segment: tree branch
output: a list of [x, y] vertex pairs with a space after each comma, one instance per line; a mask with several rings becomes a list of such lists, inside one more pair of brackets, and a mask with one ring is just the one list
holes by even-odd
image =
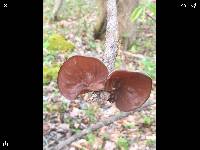
[[[105, 44], [105, 49], [102, 60], [105, 65], [108, 69], [109, 73], [111, 73], [114, 69], [115, 65], [115, 61], [117, 53], [118, 43], [118, 29], [117, 12], [117, 7], [116, 0], [107, 0], [107, 6], [106, 4], [107, 10], [107, 21], [106, 32], [105, 39], [106, 37]], [[91, 101], [95, 101], [99, 103], [103, 103], [106, 100], [107, 96], [106, 92], [98, 91], [97, 92], [93, 92], [92, 97], [88, 100]]]
[[148, 100], [142, 107], [138, 108], [133, 111], [127, 112], [123, 112], [116, 115], [114, 115], [108, 118], [93, 125], [88, 128], [83, 130], [79, 133], [72, 136], [64, 141], [61, 142], [56, 146], [52, 148], [46, 150], [60, 150], [66, 146], [70, 144], [76, 140], [81, 138], [83, 136], [87, 135], [87, 134], [96, 130], [104, 126], [107, 126], [116, 121], [126, 117], [130, 115], [131, 114], [135, 114], [133, 113], [138, 112], [144, 110], [146, 107], [156, 104], [156, 102], [151, 100]]
[[114, 69], [115, 60], [117, 52], [117, 50], [118, 44], [117, 46], [118, 40], [118, 26], [117, 15], [117, 11], [116, 0], [107, 0], [107, 21], [106, 34], [105, 39], [106, 37], [105, 44], [105, 51], [103, 57], [103, 61], [106, 66], [107, 67], [109, 72], [112, 72]]

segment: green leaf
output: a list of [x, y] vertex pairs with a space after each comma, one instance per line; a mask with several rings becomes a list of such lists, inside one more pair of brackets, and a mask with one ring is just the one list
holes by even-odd
[[132, 12], [131, 17], [131, 21], [134, 22], [136, 21], [134, 20], [136, 20], [141, 16], [143, 11], [145, 10], [144, 7], [145, 6], [139, 6]]
[[152, 12], [155, 17], [156, 15], [156, 4], [155, 3], [151, 3], [148, 5], [148, 9]]

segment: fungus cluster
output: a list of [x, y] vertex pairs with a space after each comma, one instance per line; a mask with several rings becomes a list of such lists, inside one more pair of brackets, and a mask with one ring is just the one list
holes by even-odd
[[78, 96], [85, 93], [95, 91], [99, 91], [103, 90], [110, 93], [110, 98], [107, 100], [112, 103], [114, 102], [117, 108], [121, 111], [131, 111], [139, 107], [149, 98], [151, 91], [152, 86], [152, 82], [151, 78], [141, 73], [137, 72], [133, 72], [117, 70], [109, 74], [107, 67], [98, 59], [92, 57], [78, 56], [73, 56], [64, 62], [64, 64], [62, 65], [58, 74], [58, 86], [61, 93], [64, 96], [68, 99], [73, 100]]

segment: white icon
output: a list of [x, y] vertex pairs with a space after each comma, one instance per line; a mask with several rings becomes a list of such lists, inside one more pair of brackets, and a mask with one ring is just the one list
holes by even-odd
[[7, 7], [7, 4], [4, 4], [4, 7]]
[[193, 5], [195, 6], [191, 5], [191, 6], [195, 8], [196, 7], [196, 3]]
[[3, 143], [3, 147], [6, 146], [8, 146], [8, 143], [6, 141]]
[[182, 4], [181, 6], [185, 5], [183, 6], [186, 7], [186, 4]]

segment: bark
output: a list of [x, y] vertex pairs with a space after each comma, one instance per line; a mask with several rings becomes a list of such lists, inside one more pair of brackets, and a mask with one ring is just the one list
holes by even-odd
[[118, 43], [118, 28], [117, 15], [117, 11], [116, 0], [107, 0], [107, 22], [106, 33], [105, 50], [103, 57], [103, 61], [104, 63], [107, 67], [110, 73], [114, 70], [115, 58], [116, 58]]
[[[105, 65], [108, 69], [109, 73], [111, 73], [114, 69], [115, 65], [115, 61], [117, 53], [118, 43], [118, 28], [117, 13], [117, 9], [116, 0], [107, 0], [106, 6], [107, 10], [107, 19], [106, 34], [105, 49], [102, 60]], [[93, 92], [93, 93], [89, 101], [95, 101], [102, 105], [108, 98], [108, 94], [107, 92], [99, 91], [97, 92]]]

